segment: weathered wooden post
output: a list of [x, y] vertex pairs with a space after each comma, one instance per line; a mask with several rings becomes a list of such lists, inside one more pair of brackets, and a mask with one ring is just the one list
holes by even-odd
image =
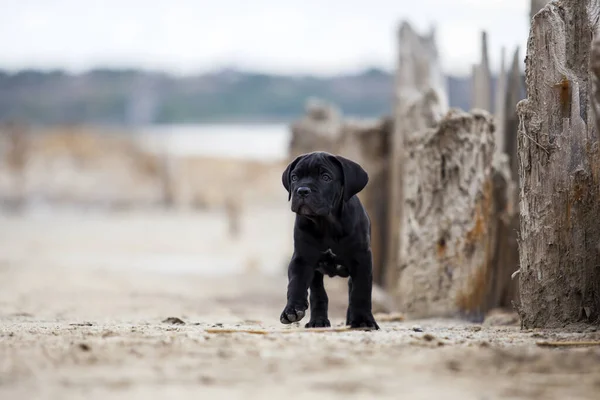
[[176, 199], [175, 178], [175, 161], [166, 147], [158, 156], [159, 168], [158, 178], [161, 190], [163, 207], [168, 208], [173, 208]]
[[518, 184], [517, 140], [517, 136], [519, 120], [516, 110], [518, 102], [523, 99], [524, 94], [521, 67], [521, 62], [519, 54], [519, 48], [517, 47], [514, 53], [511, 69], [509, 74], [505, 105], [506, 112], [503, 123], [504, 131], [504, 136], [503, 151], [509, 156], [512, 175]]
[[592, 92], [591, 104], [596, 120], [596, 131], [600, 138], [600, 36], [596, 35], [592, 45], [592, 49], [591, 56], [590, 67], [592, 72], [593, 94]]
[[234, 240], [239, 238], [241, 231], [241, 203], [238, 197], [229, 195], [225, 201], [225, 210], [227, 218], [228, 225], [228, 229], [229, 237]]
[[451, 316], [463, 316], [480, 320], [487, 310], [498, 306], [502, 288], [497, 286], [497, 277], [503, 271], [497, 263], [503, 249], [499, 244], [498, 223], [510, 217], [508, 189], [511, 182], [506, 159], [496, 158], [494, 154], [494, 125], [492, 116], [481, 109], [470, 113], [452, 110], [437, 126], [420, 132], [406, 141], [404, 208], [397, 279], [394, 292], [400, 309], [412, 317]]
[[11, 174], [14, 198], [12, 204], [15, 209], [19, 210], [24, 206], [26, 199], [26, 171], [29, 148], [29, 141], [27, 137], [27, 129], [25, 125], [17, 121], [11, 121], [5, 124], [8, 145], [5, 162]]
[[402, 226], [404, 202], [404, 180], [405, 142], [413, 134], [436, 125], [448, 110], [448, 99], [445, 79], [443, 75], [436, 45], [434, 28], [426, 37], [416, 33], [409, 23], [403, 21], [398, 32], [398, 63], [395, 81], [395, 105], [393, 129], [390, 139], [390, 151], [388, 182], [388, 209], [387, 213], [388, 223], [386, 245], [384, 287], [393, 291], [396, 287], [399, 277], [399, 249], [405, 234], [401, 232]]
[[307, 101], [305, 116], [299, 120], [292, 123], [291, 128], [292, 137], [289, 147], [289, 157], [292, 159], [301, 154], [318, 150], [333, 153], [337, 152], [338, 144], [342, 131], [342, 126], [343, 122], [341, 112], [333, 105], [318, 99], [311, 99]]
[[496, 286], [500, 288], [498, 306], [506, 308], [512, 308], [512, 302], [518, 302], [518, 279], [513, 279], [512, 274], [519, 269], [519, 262], [517, 238], [519, 229], [518, 196], [517, 140], [518, 120], [516, 109], [516, 105], [523, 97], [523, 88], [518, 47], [514, 54], [511, 68], [509, 72], [506, 88], [502, 93], [497, 93], [497, 110], [496, 119], [498, 126], [495, 131], [496, 145], [496, 158], [504, 157], [506, 161], [506, 166], [512, 178], [512, 183], [507, 186], [508, 195], [507, 204], [507, 217], [499, 221], [498, 226], [498, 271], [494, 280]]
[[424, 92], [433, 91], [437, 94], [441, 114], [448, 110], [448, 98], [446, 80], [442, 70], [437, 47], [434, 26], [427, 35], [419, 35], [408, 22], [402, 22], [398, 32], [398, 43], [399, 55], [396, 76], [396, 102], [398, 107], [423, 96]]
[[484, 30], [481, 35], [481, 61], [479, 65], [474, 66], [473, 71], [472, 100], [472, 108], [476, 108], [492, 112], [492, 107], [491, 103], [492, 99], [492, 83], [488, 52], [487, 39], [487, 34]]
[[[590, 99], [596, 122], [596, 132], [600, 141], [600, 37], [597, 34], [592, 44], [590, 67], [592, 74], [592, 94]], [[598, 246], [598, 251], [600, 251], [600, 242]]]
[[598, 26], [600, 4], [599, 0], [563, 0], [550, 3], [535, 15], [529, 37], [526, 64], [527, 99], [518, 104], [519, 119], [518, 152], [520, 183], [520, 311], [523, 327], [555, 327], [582, 321], [599, 323], [600, 309], [600, 254], [597, 248], [600, 238], [600, 193], [599, 189], [600, 167], [597, 132], [590, 95], [591, 91], [590, 60], [591, 42]]
[[342, 133], [339, 144], [338, 153], [359, 162], [369, 174], [369, 182], [366, 188], [358, 195], [365, 207], [371, 219], [371, 244], [373, 260], [373, 278], [375, 283], [379, 285], [384, 284], [385, 274], [385, 257], [387, 253], [388, 221], [387, 215], [388, 209], [387, 187], [388, 183], [390, 151], [389, 142], [392, 130], [392, 122], [390, 118], [384, 118], [374, 121], [345, 121], [342, 128]]
[[505, 55], [506, 51], [504, 47], [501, 48], [501, 60], [499, 73], [496, 85], [494, 105], [494, 113], [496, 124], [495, 138], [496, 148], [496, 152], [499, 153], [503, 152], [504, 146], [504, 131], [505, 133], [504, 122], [506, 111], [507, 75], [506, 77], [505, 60]]
[[513, 275], [518, 269], [518, 252], [517, 235], [519, 227], [517, 185], [512, 177], [510, 166], [510, 160], [507, 154], [496, 152], [492, 166], [492, 181], [493, 185], [492, 204], [489, 235], [489, 244], [493, 246], [486, 290], [486, 299], [481, 308], [485, 311], [495, 308], [502, 308], [508, 310], [513, 310], [514, 304], [518, 302], [518, 280], [513, 279]]

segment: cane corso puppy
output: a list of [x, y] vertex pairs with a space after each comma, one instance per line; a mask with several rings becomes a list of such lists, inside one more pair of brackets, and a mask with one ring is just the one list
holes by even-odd
[[324, 275], [348, 277], [349, 301], [345, 324], [355, 328], [379, 328], [372, 314], [372, 259], [370, 243], [370, 220], [357, 195], [368, 183], [368, 174], [359, 164], [343, 157], [323, 152], [314, 152], [299, 156], [288, 165], [282, 176], [283, 185], [289, 193], [288, 201], [291, 200], [291, 209], [296, 215], [294, 231], [294, 252], [288, 268], [287, 303], [279, 320], [284, 324], [301, 321], [309, 305], [307, 299], [310, 288], [310, 319], [305, 327], [329, 327], [328, 310], [328, 297], [324, 287]]

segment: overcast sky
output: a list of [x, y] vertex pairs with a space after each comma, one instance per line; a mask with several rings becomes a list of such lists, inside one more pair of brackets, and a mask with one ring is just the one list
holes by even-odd
[[77, 72], [96, 66], [139, 67], [184, 74], [201, 72], [227, 66], [282, 73], [307, 73], [326, 74], [353, 71], [369, 66], [391, 69], [395, 66], [397, 24], [406, 18], [419, 30], [426, 31], [432, 23], [437, 25], [437, 41], [445, 71], [452, 73], [469, 73], [472, 64], [479, 60], [480, 30], [488, 30], [491, 58], [494, 70], [499, 62], [500, 47], [506, 46], [511, 55], [516, 45], [521, 46], [521, 59], [524, 59], [528, 30], [529, 0], [169, 0], [0, 0], [0, 68], [12, 70], [25, 67], [44, 68], [62, 68]]

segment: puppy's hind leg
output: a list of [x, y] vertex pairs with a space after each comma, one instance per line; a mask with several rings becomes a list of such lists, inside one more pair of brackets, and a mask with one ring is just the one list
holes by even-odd
[[310, 287], [310, 308], [311, 312], [310, 321], [304, 326], [307, 328], [330, 327], [330, 322], [328, 319], [328, 297], [324, 287], [324, 281], [323, 283], [324, 275], [320, 272], [315, 272]]
[[348, 325], [352, 328], [363, 328], [380, 329], [374, 318], [372, 312], [372, 256], [370, 250], [356, 254], [351, 263], [350, 269], [349, 290], [349, 302], [346, 325]]

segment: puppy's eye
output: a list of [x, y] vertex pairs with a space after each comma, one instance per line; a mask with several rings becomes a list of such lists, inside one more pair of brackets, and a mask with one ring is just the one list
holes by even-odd
[[322, 180], [327, 181], [325, 182], [331, 181], [331, 176], [327, 174], [324, 174], [321, 176]]
[[294, 182], [296, 182], [298, 179], [297, 175], [292, 175], [291, 177], [291, 181]]

